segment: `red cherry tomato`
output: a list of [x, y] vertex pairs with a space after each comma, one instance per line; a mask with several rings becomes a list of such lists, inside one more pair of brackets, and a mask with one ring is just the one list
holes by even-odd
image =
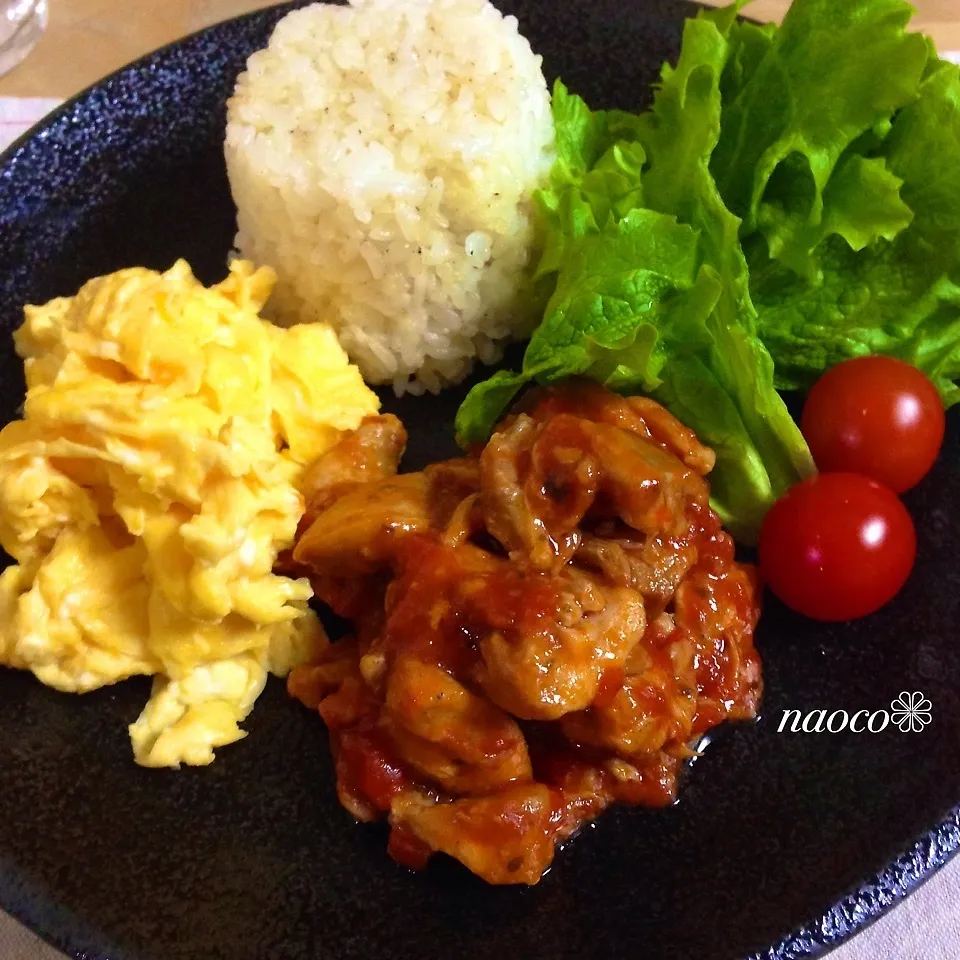
[[811, 618], [826, 621], [844, 621], [862, 617], [882, 607], [900, 590], [912, 569], [916, 551], [916, 534], [910, 515], [894, 493], [869, 478], [854, 474], [821, 474], [794, 486], [771, 508], [764, 521], [759, 540], [760, 569], [769, 587], [787, 606]]
[[877, 480], [896, 493], [902, 493], [917, 484], [929, 471], [937, 457], [943, 441], [945, 428], [944, 407], [936, 388], [924, 374], [908, 363], [890, 357], [872, 356], [846, 361], [830, 369], [811, 390], [802, 415], [801, 428], [820, 470], [859, 473]]

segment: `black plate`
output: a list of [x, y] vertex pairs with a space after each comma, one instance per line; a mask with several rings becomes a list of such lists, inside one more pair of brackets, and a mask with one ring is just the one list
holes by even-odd
[[[388, 960], [623, 958], [715, 960], [812, 957], [868, 922], [943, 863], [960, 844], [957, 805], [960, 800], [960, 516], [953, 500], [960, 487], [960, 419], [953, 413], [945, 452], [932, 476], [909, 498], [920, 536], [919, 563], [908, 587], [889, 609], [854, 626], [817, 627], [769, 602], [759, 633], [768, 690], [760, 723], [723, 731], [689, 774], [679, 804], [666, 811], [618, 810], [605, 815], [559, 856], [552, 871], [535, 889], [490, 889], [449, 861], [414, 876], [388, 861], [382, 829], [355, 826], [337, 803], [325, 733], [320, 719], [287, 698], [280, 683], [272, 682], [254, 711], [247, 740], [222, 750], [213, 767], [172, 773], [136, 768], [125, 729], [147, 697], [147, 682], [131, 682], [78, 699], [45, 689], [27, 675], [0, 670], [0, 904], [54, 944], [89, 960]], [[281, 12], [275, 9], [225, 24], [161, 51], [87, 91], [4, 156], [0, 178], [0, 418], [12, 418], [22, 398], [22, 373], [6, 334], [20, 322], [20, 305], [70, 293], [91, 276], [136, 263], [163, 268], [183, 254], [207, 282], [221, 277], [234, 226], [221, 154], [225, 99], [248, 53], [263, 44]], [[509, 0], [552, 78], [559, 73], [594, 104], [640, 108], [662, 60], [676, 55], [685, 4], [649, 0]], [[933, 724], [922, 733], [796, 734], [777, 732], [783, 709], [880, 710], [902, 691], [922, 691], [933, 703]], [[450, 424], [461, 391], [413, 401], [395, 405], [412, 430], [410, 467], [453, 452]]]

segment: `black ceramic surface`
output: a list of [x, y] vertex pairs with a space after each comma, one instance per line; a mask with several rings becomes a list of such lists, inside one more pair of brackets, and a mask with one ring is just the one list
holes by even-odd
[[[42, 688], [31, 676], [0, 669], [0, 903], [56, 945], [88, 960], [421, 960], [643, 958], [647, 960], [727, 960], [813, 957], [880, 913], [943, 863], [960, 843], [960, 647], [960, 514], [952, 500], [960, 486], [960, 419], [953, 413], [945, 450], [936, 471], [908, 498], [919, 528], [920, 556], [913, 579], [891, 608], [854, 626], [817, 627], [768, 602], [757, 640], [765, 659], [767, 693], [760, 723], [724, 730], [689, 773], [678, 805], [665, 811], [618, 810], [607, 814], [559, 855], [552, 871], [533, 889], [488, 888], [453, 863], [439, 860], [416, 876], [387, 860], [383, 829], [356, 826], [338, 805], [323, 724], [272, 682], [253, 712], [247, 741], [221, 750], [213, 767], [175, 772], [142, 770], [133, 764], [126, 728], [147, 698], [148, 682], [134, 681], [77, 699]], [[231, 240], [232, 214], [220, 150], [226, 96], [248, 53], [264, 43], [280, 12], [273, 10], [223, 25], [155, 54], [85, 93], [4, 157], [0, 172], [0, 419], [13, 418], [22, 398], [22, 374], [7, 334], [20, 322], [20, 305], [72, 292], [91, 276], [136, 263], [166, 268], [176, 256], [187, 256], [205, 281], [219, 279]], [[503, 0], [545, 60], [545, 69], [597, 104], [640, 108], [661, 61], [676, 54], [685, 4], [650, 0]], [[933, 701], [933, 724], [920, 734], [778, 734], [783, 709], [882, 710], [901, 690], [921, 691]], [[393, 405], [412, 430], [408, 467], [453, 453], [450, 425], [462, 390]]]

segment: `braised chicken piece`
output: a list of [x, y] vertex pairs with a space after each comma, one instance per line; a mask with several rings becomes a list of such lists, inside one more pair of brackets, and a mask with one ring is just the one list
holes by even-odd
[[554, 820], [557, 815], [555, 795], [547, 785], [528, 779], [504, 786], [499, 792], [485, 796], [461, 798], [442, 803], [415, 793], [402, 794], [395, 803], [392, 814], [393, 829], [409, 832], [408, 847], [414, 847], [410, 840], [417, 841], [421, 849], [446, 853], [462, 862], [466, 867], [493, 884], [536, 883], [553, 857], [554, 843]]
[[697, 561], [699, 532], [698, 519], [695, 514], [690, 520], [688, 528], [681, 534], [670, 537], [662, 535], [638, 539], [632, 532], [624, 532], [620, 525], [604, 524], [594, 533], [584, 534], [576, 555], [577, 564], [598, 571], [607, 582], [631, 587], [643, 596], [648, 616], [654, 618], [670, 601], [679, 585]]
[[[299, 490], [305, 501], [305, 510], [297, 529], [298, 542], [325, 508], [362, 485], [396, 475], [407, 441], [407, 433], [400, 420], [391, 414], [366, 417], [357, 429], [345, 435], [338, 444], [309, 466], [301, 480]], [[279, 556], [276, 572], [295, 578], [317, 572], [304, 567], [295, 559], [293, 551], [286, 551]], [[343, 593], [351, 599], [358, 589], [344, 584], [333, 585], [332, 594]], [[348, 599], [338, 605], [350, 610], [354, 604]]]
[[532, 773], [526, 742], [516, 720], [480, 695], [474, 694], [440, 667], [409, 656], [403, 656], [396, 660], [386, 679], [382, 726], [407, 761], [432, 783], [453, 794], [489, 794], [515, 781], [530, 780]]
[[663, 447], [621, 427], [589, 420], [561, 411], [540, 421], [524, 413], [515, 417], [510, 424], [494, 434], [481, 455], [482, 485], [481, 504], [489, 532], [506, 548], [512, 558], [538, 570], [558, 569], [567, 563], [582, 543], [582, 523], [588, 515], [618, 518], [632, 530], [647, 536], [679, 536], [687, 526], [686, 517], [690, 506], [706, 506], [710, 493], [703, 477]]
[[330, 735], [341, 802], [359, 820], [390, 819], [390, 855], [404, 864], [421, 868], [435, 851], [451, 855], [490, 883], [537, 883], [559, 844], [613, 802], [658, 807], [674, 800], [679, 772], [704, 732], [725, 720], [755, 717], [763, 684], [752, 635], [759, 615], [759, 590], [754, 570], [735, 562], [732, 541], [710, 509], [707, 476], [714, 454], [653, 400], [619, 397], [593, 384], [573, 380], [560, 387], [531, 391], [481, 451], [410, 474], [396, 474], [405, 434], [396, 418], [371, 418], [309, 470], [309, 517], [293, 550], [293, 561], [310, 575], [316, 595], [354, 623], [353, 635], [330, 645], [319, 662], [297, 668], [289, 678], [289, 692], [322, 715]]
[[658, 403], [646, 397], [622, 397], [612, 393], [594, 382], [579, 378], [571, 378], [565, 382], [549, 388], [539, 388], [529, 391], [517, 406], [517, 413], [525, 412], [535, 420], [543, 421], [561, 413], [568, 413], [590, 421], [619, 427], [672, 453], [686, 465], [702, 476], [708, 475], [715, 465], [715, 454], [711, 449], [701, 444], [693, 431], [684, 425]]
[[[601, 586], [593, 577], [574, 568], [539, 584], [535, 618], [502, 618], [503, 602], [498, 594], [489, 595], [489, 603], [500, 608], [486, 618], [493, 629], [479, 638], [480, 665], [473, 675], [488, 697], [523, 720], [553, 720], [590, 706], [610, 672], [620, 670], [644, 632], [643, 600], [631, 589]], [[504, 593], [514, 590], [521, 603], [529, 603], [531, 591], [526, 582], [511, 579], [504, 586]]]
[[297, 540], [293, 552], [294, 561], [320, 575], [347, 577], [365, 576], [389, 565], [395, 550], [395, 540], [404, 534], [431, 529], [428, 483], [423, 473], [411, 473], [384, 478], [378, 482], [356, 486], [319, 513], [313, 523]]
[[366, 417], [356, 430], [348, 434], [333, 448], [313, 463], [305, 473], [299, 487], [306, 503], [306, 509], [301, 525], [302, 530], [307, 530], [317, 515], [346, 492], [361, 484], [369, 483], [396, 474], [407, 442], [407, 433], [400, 420], [391, 414]]

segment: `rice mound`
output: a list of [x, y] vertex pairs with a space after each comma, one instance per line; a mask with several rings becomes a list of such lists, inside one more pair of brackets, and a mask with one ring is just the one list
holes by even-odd
[[290, 13], [279, 22], [266, 48], [252, 55], [229, 103], [225, 153], [232, 192], [238, 211], [237, 250], [242, 257], [273, 267], [279, 280], [268, 310], [282, 324], [323, 321], [334, 325], [345, 349], [370, 383], [392, 383], [397, 393], [438, 389], [467, 375], [475, 356], [490, 364], [500, 357], [499, 340], [528, 332], [533, 319], [523, 306], [534, 242], [532, 193], [545, 181], [555, 153], [550, 99], [539, 58], [519, 32], [516, 17], [505, 17], [485, 0], [351, 0], [351, 6], [312, 5]]

